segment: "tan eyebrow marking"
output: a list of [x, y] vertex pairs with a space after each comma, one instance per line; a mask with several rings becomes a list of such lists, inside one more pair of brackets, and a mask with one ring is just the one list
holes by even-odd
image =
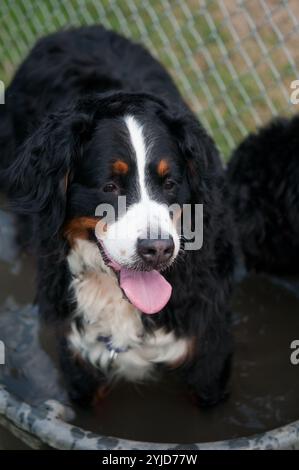
[[112, 166], [113, 170], [114, 173], [119, 174], [127, 174], [129, 169], [129, 165], [124, 161], [122, 160], [118, 160], [114, 162]]
[[157, 169], [158, 175], [161, 177], [165, 176], [169, 171], [169, 164], [166, 159], [162, 159], [158, 164]]

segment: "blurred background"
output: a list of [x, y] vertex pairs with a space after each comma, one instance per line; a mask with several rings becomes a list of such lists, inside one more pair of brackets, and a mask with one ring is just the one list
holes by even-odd
[[225, 159], [229, 156], [231, 150], [246, 134], [277, 114], [289, 115], [299, 111], [299, 106], [290, 102], [291, 82], [299, 78], [299, 0], [125, 0], [0, 0], [0, 78], [7, 86], [17, 67], [37, 38], [53, 31], [73, 25], [84, 25], [98, 23], [117, 31], [142, 43], [166, 66], [189, 104], [215, 139]]

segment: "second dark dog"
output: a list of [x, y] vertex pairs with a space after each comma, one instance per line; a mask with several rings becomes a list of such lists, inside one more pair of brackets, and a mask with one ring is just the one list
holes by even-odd
[[234, 152], [228, 167], [228, 178], [231, 189], [236, 221], [238, 225], [241, 245], [247, 268], [278, 275], [289, 275], [298, 274], [299, 270], [299, 116], [289, 119], [281, 118], [274, 120], [255, 134], [249, 135]]

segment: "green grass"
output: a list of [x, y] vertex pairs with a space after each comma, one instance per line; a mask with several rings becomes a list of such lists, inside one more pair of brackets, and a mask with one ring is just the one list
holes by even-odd
[[[290, 82], [298, 78], [287, 58], [281, 51], [277, 37], [270, 25], [264, 22], [258, 30], [259, 37], [270, 54], [265, 57], [255, 36], [249, 32], [245, 18], [236, 11], [231, 12], [232, 25], [237, 29], [241, 44], [237, 44], [231, 30], [223, 21], [223, 15], [216, 0], [206, 0], [204, 9], [199, 8], [197, 0], [113, 0], [26, 0], [2, 0], [0, 8], [0, 78], [7, 86], [15, 70], [37, 38], [61, 28], [72, 25], [100, 23], [145, 44], [152, 52], [169, 70], [185, 98], [198, 116], [208, 125], [223, 155], [227, 160], [233, 145], [241, 140], [244, 133], [256, 127], [255, 112], [263, 122], [270, 118], [273, 112], [266, 98], [267, 93], [277, 112], [296, 111], [295, 107], [287, 109], [287, 102], [281, 86], [288, 88]], [[251, 2], [250, 13], [259, 25], [261, 12]], [[280, 74], [280, 82], [275, 78], [269, 64], [270, 58]], [[278, 17], [287, 30], [286, 18], [282, 10]], [[290, 45], [289, 53], [293, 56], [297, 53]], [[183, 3], [189, 10], [190, 14], [182, 7]]]

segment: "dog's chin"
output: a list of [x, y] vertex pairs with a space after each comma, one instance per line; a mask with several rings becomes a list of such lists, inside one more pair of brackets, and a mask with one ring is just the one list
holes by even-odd
[[174, 261], [174, 258], [172, 259], [166, 263], [161, 263], [157, 265], [152, 265], [146, 264], [141, 260], [136, 262], [129, 266], [128, 264], [127, 269], [131, 269], [137, 271], [150, 272], [154, 270], [160, 272], [164, 272], [169, 268], [170, 268]]

